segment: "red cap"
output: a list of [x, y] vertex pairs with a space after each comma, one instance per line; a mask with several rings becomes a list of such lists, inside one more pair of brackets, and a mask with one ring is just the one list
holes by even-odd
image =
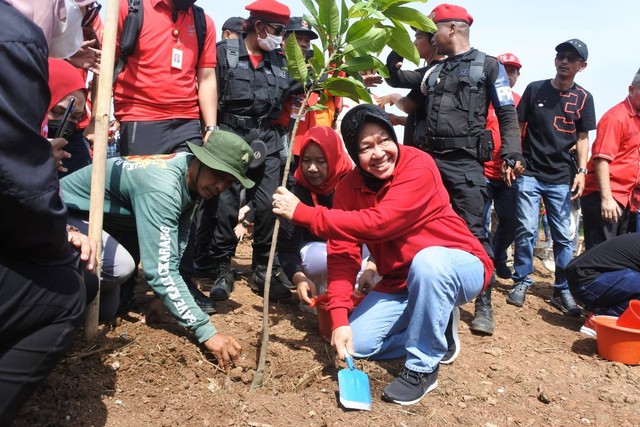
[[511, 53], [505, 53], [498, 56], [497, 55], [497, 60], [504, 65], [510, 65], [515, 67], [519, 70], [522, 66], [518, 58], [518, 57]]
[[473, 22], [473, 17], [468, 13], [466, 9], [460, 6], [449, 4], [441, 4], [433, 9], [433, 10], [429, 16], [434, 23], [446, 22], [451, 21], [461, 21], [467, 23], [470, 27]]
[[290, 9], [285, 5], [275, 0], [257, 0], [245, 7], [246, 10], [250, 11], [250, 17], [256, 18], [270, 22], [277, 22], [285, 25], [289, 23], [290, 15]]

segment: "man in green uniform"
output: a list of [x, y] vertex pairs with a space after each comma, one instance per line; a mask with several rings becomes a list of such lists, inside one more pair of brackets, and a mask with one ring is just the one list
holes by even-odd
[[[209, 199], [225, 191], [237, 181], [246, 188], [252, 188], [255, 183], [246, 177], [247, 168], [254, 153], [241, 137], [227, 131], [214, 131], [202, 147], [188, 143], [192, 153], [178, 153], [163, 155], [119, 157], [108, 159], [105, 180], [104, 227], [107, 232], [112, 228], [113, 234], [137, 231], [140, 255], [146, 280], [155, 293], [180, 324], [193, 331], [198, 341], [215, 355], [220, 365], [226, 368], [240, 353], [241, 347], [234, 337], [217, 332], [207, 316], [196, 304], [179, 271], [180, 260], [187, 243], [191, 221], [197, 197]], [[78, 214], [89, 211], [92, 165], [64, 178], [61, 183], [63, 197], [70, 210]]]

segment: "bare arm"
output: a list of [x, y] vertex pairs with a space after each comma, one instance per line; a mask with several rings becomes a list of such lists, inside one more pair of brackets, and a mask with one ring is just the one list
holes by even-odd
[[[578, 166], [578, 168], [586, 168], [589, 144], [588, 132], [578, 132], [578, 139], [576, 145], [576, 155]], [[581, 196], [585, 185], [585, 175], [582, 173], [577, 173], [570, 191], [572, 192], [571, 200], [575, 200]]]
[[[215, 125], [217, 124], [217, 112], [218, 96], [217, 89], [216, 68], [199, 68], [197, 72], [198, 86], [198, 98], [201, 116], [204, 126]], [[210, 132], [206, 132], [204, 137], [205, 142], [208, 137]]]
[[621, 213], [620, 207], [612, 195], [610, 183], [609, 162], [604, 159], [599, 158], [593, 159], [595, 176], [600, 190], [601, 202], [601, 211], [602, 219], [607, 222], [614, 223], [619, 220]]

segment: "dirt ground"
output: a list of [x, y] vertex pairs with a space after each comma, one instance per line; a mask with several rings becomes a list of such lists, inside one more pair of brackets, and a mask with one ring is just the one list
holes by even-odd
[[[15, 426], [395, 426], [445, 426], [559, 425], [640, 426], [640, 368], [607, 361], [597, 355], [596, 341], [578, 333], [583, 320], [564, 316], [549, 303], [551, 274], [537, 261], [535, 279], [537, 283], [532, 289], [522, 309], [504, 303], [511, 281], [500, 281], [493, 294], [497, 329], [492, 337], [475, 336], [468, 331], [473, 313], [472, 303], [461, 307], [460, 335], [462, 348], [459, 358], [451, 365], [440, 367], [439, 386], [416, 405], [404, 407], [387, 403], [380, 399], [382, 389], [402, 370], [403, 360], [355, 362], [370, 376], [373, 405], [371, 412], [341, 409], [337, 399], [337, 371], [345, 366], [335, 363], [331, 346], [319, 336], [316, 317], [300, 310], [296, 304], [272, 304], [270, 310], [271, 337], [263, 387], [255, 390], [250, 388], [257, 363], [261, 335], [262, 299], [250, 291], [246, 281], [250, 276], [250, 245], [242, 243], [235, 264], [242, 274], [230, 301], [218, 304], [219, 312], [211, 317], [218, 330], [235, 335], [244, 345], [245, 361], [229, 372], [221, 372], [198, 347], [187, 332], [175, 324], [153, 321], [134, 312], [110, 325], [101, 325], [98, 342], [88, 343], [78, 338], [73, 349], [26, 405]], [[153, 298], [143, 285], [137, 288], [137, 302], [146, 307]]]

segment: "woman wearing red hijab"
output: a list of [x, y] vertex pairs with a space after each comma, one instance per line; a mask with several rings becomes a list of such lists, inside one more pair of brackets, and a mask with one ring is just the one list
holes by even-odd
[[[295, 182], [292, 191], [302, 202], [310, 206], [323, 206], [331, 208], [333, 200], [333, 193], [340, 179], [354, 167], [345, 150], [340, 135], [328, 126], [314, 126], [307, 131], [301, 139], [299, 165], [294, 174]], [[326, 291], [327, 275], [326, 240], [317, 236], [301, 226], [294, 226], [289, 220], [282, 219], [281, 238], [278, 243], [278, 253], [284, 271], [296, 288], [301, 301], [311, 303], [310, 298]]]
[[[52, 142], [57, 163], [57, 169], [60, 178], [91, 163], [91, 157], [88, 145], [83, 136], [81, 131], [77, 129], [77, 125], [84, 117], [86, 94], [85, 81], [80, 70], [76, 68], [65, 60], [49, 58], [49, 86], [51, 94], [51, 98], [47, 115], [47, 136]], [[55, 139], [58, 134], [66, 108], [72, 98], [75, 99], [74, 109], [70, 116], [68, 124], [59, 139]]]

